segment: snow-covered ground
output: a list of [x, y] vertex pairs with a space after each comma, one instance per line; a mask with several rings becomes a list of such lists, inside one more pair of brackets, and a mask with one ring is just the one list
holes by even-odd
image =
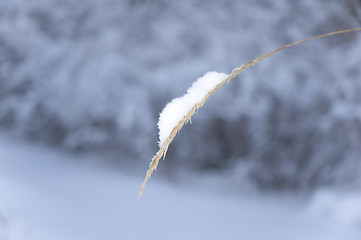
[[184, 185], [176, 185], [153, 179], [148, 186], [142, 199], [138, 199], [138, 190], [144, 175], [130, 177], [116, 170], [100, 167], [88, 160], [33, 145], [0, 135], [0, 240], [76, 240], [149, 239], [237, 239], [260, 240], [266, 239], [289, 240], [361, 240], [361, 194], [336, 194], [329, 191], [317, 194], [305, 203], [292, 197], [241, 196], [236, 194], [224, 194], [214, 191], [198, 189], [198, 185], [189, 188]]

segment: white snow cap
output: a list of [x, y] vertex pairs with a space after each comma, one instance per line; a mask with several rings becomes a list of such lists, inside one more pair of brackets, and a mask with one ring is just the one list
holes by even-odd
[[213, 72], [208, 72], [203, 76], [197, 79], [187, 91], [187, 93], [181, 97], [173, 99], [172, 101], [168, 103], [160, 114], [158, 123], [159, 133], [159, 147], [161, 147], [172, 131], [189, 111], [191, 110], [194, 105], [201, 102], [207, 94], [211, 91], [219, 84], [229, 76], [224, 73]]

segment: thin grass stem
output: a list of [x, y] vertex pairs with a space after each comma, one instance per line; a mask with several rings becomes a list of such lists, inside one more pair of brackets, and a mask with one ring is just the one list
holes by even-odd
[[141, 186], [139, 194], [139, 199], [144, 191], [145, 186], [151, 175], [156, 169], [161, 158], [165, 158], [168, 148], [171, 142], [172, 142], [176, 135], [187, 122], [192, 120], [191, 118], [199, 108], [201, 108], [208, 99], [220, 88], [225, 84], [245, 70], [256, 64], [260, 62], [266, 58], [280, 51], [293, 46], [309, 41], [320, 38], [322, 38], [340, 34], [348, 33], [352, 32], [361, 31], [361, 27], [359, 28], [355, 28], [337, 31], [319, 35], [302, 40], [283, 46], [272, 51], [264, 55], [254, 59], [233, 70], [226, 78], [206, 95], [200, 102], [195, 104], [190, 110], [179, 122], [173, 129], [158, 151], [153, 158], [151, 162], [145, 178]]

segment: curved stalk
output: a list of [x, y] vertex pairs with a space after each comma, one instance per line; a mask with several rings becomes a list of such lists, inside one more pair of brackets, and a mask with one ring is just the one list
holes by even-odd
[[191, 118], [198, 109], [203, 106], [206, 101], [220, 88], [226, 83], [227, 83], [232, 79], [245, 70], [256, 64], [260, 62], [266, 58], [282, 50], [302, 43], [316, 39], [335, 35], [352, 32], [361, 31], [361, 27], [359, 28], [355, 28], [338, 31], [327, 33], [312, 37], [289, 44], [276, 49], [264, 55], [254, 59], [233, 70], [226, 78], [206, 95], [200, 102], [195, 104], [190, 110], [179, 122], [173, 129], [160, 148], [153, 158], [151, 162], [145, 178], [141, 186], [139, 196], [140, 198], [144, 190], [145, 186], [151, 175], [156, 169], [161, 158], [165, 158], [168, 148], [171, 142], [172, 142], [176, 135], [187, 122], [191, 120]]

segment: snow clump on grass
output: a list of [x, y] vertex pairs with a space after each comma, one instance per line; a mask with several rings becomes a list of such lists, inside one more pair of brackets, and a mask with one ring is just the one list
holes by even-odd
[[256, 58], [236, 68], [228, 75], [223, 73], [209, 72], [195, 82], [193, 84], [191, 88], [189, 88], [184, 96], [175, 99], [166, 105], [160, 116], [158, 124], [159, 130], [159, 149], [155, 156], [153, 157], [140, 190], [139, 197], [141, 197], [146, 184], [150, 177], [153, 171], [155, 171], [158, 165], [160, 158], [165, 157], [169, 146], [178, 132], [191, 118], [196, 111], [221, 87], [242, 72], [260, 62], [266, 58], [282, 50], [305, 42], [320, 38], [327, 37], [339, 34], [358, 31], [361, 31], [361, 27], [359, 28], [347, 29], [328, 33], [304, 39], [278, 48], [266, 54]]
[[225, 79], [228, 75], [224, 73], [220, 73], [213, 71], [207, 73], [203, 76], [197, 79], [182, 97], [176, 98], [167, 104], [161, 113], [159, 119], [158, 123], [159, 133], [159, 147], [161, 148], [167, 138], [168, 138], [172, 131], [179, 123], [192, 109], [197, 103], [201, 103], [206, 96], [211, 91]]

